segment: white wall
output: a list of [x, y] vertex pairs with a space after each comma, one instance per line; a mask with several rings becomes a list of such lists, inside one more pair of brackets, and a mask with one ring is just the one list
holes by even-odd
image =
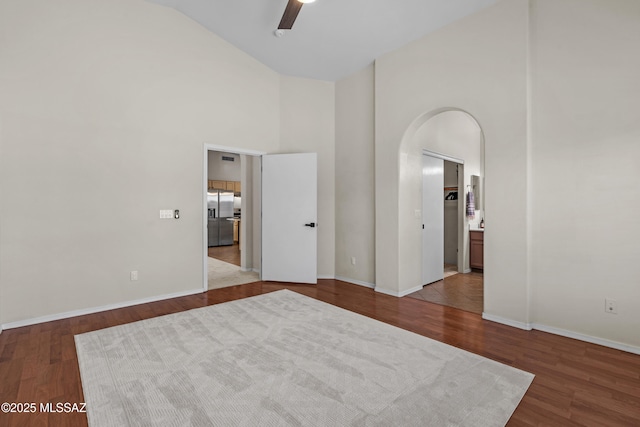
[[[637, 225], [640, 208], [640, 117], [640, 54], [640, 2], [632, 0], [565, 0], [561, 1], [533, 1], [532, 16], [532, 34], [534, 58], [533, 79], [533, 232], [532, 282], [534, 293], [534, 321], [542, 325], [640, 347], [640, 275], [636, 267], [640, 256], [640, 229]], [[618, 300], [618, 315], [605, 314], [605, 298]]]
[[335, 277], [335, 109], [335, 83], [294, 77], [280, 76], [280, 119], [281, 153], [302, 152], [317, 152], [318, 159], [318, 276], [328, 278]]
[[421, 147], [413, 136], [429, 118], [446, 109], [455, 108], [469, 112], [479, 123], [485, 135], [486, 198], [485, 283], [485, 311], [497, 316], [527, 322], [528, 318], [526, 277], [527, 265], [526, 216], [527, 140], [526, 125], [527, 31], [528, 1], [514, 0], [499, 3], [376, 60], [376, 127], [375, 132], [376, 214], [376, 290], [401, 295], [420, 287], [421, 265], [421, 187], [420, 183]]
[[[273, 105], [279, 98], [279, 75], [172, 9], [136, 0], [0, 1], [0, 24], [3, 34], [0, 50], [0, 109], [2, 152], [0, 159], [1, 212], [0, 278], [2, 323], [150, 297], [201, 289], [203, 281], [202, 254], [202, 186], [203, 142], [264, 151], [278, 151], [280, 130], [279, 111]], [[159, 220], [158, 209], [181, 209], [181, 220]], [[139, 270], [140, 281], [129, 281], [130, 270]]]
[[[241, 156], [237, 154], [215, 151], [208, 151], [208, 179], [211, 180], [236, 181], [241, 181]], [[222, 160], [223, 155], [225, 157], [230, 157], [234, 158], [234, 161], [226, 161]]]
[[[336, 105], [335, 109], [336, 133], [335, 163], [336, 173], [336, 275], [341, 278], [370, 286], [375, 284], [374, 157], [374, 68], [372, 64], [361, 71], [336, 82]], [[351, 257], [356, 257], [356, 265], [351, 264]]]

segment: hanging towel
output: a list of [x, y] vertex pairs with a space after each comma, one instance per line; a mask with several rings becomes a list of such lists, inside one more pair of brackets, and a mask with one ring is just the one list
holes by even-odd
[[467, 200], [466, 213], [468, 218], [470, 219], [474, 219], [475, 217], [475, 206], [474, 195], [472, 191], [470, 189], [467, 194]]

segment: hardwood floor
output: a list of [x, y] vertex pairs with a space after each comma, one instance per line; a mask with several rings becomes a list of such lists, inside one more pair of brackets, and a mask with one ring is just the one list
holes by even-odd
[[[77, 334], [157, 316], [238, 299], [286, 288], [332, 304], [533, 373], [537, 376], [507, 425], [516, 426], [640, 426], [640, 356], [538, 331], [524, 331], [484, 320], [477, 314], [412, 298], [397, 298], [378, 293], [370, 289], [333, 280], [320, 280], [318, 286], [260, 282], [209, 291], [204, 293], [4, 331], [0, 336], [0, 402], [33, 402], [37, 404], [51, 402], [83, 402], [83, 398], [73, 336]], [[0, 426], [85, 426], [85, 414], [44, 413], [26, 414], [0, 414]]]
[[438, 304], [456, 308], [475, 313], [482, 314], [483, 310], [484, 297], [483, 274], [478, 272], [465, 273], [467, 274], [458, 273], [444, 278], [443, 280], [426, 285], [420, 290], [405, 296], [408, 298], [415, 298]]
[[209, 247], [208, 250], [208, 256], [226, 262], [239, 266], [241, 265], [241, 254], [239, 249], [239, 245], [237, 243], [232, 245], [227, 246]]

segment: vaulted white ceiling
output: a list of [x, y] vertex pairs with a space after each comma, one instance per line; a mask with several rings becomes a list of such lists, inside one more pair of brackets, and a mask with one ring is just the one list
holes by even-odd
[[279, 38], [274, 35], [288, 0], [148, 0], [155, 3], [175, 8], [216, 34], [278, 72], [287, 75], [334, 81], [346, 76], [367, 66], [384, 53], [394, 50], [435, 30], [463, 17], [474, 13], [496, 2], [498, 0], [318, 0], [303, 6], [292, 29]]

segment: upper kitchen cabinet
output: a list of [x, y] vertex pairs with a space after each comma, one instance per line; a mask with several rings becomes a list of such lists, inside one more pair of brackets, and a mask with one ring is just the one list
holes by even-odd
[[217, 189], [226, 190], [226, 181], [216, 180], [209, 180], [209, 189]]
[[232, 181], [212, 180], [208, 180], [208, 189], [217, 189], [222, 190], [231, 191], [235, 193], [241, 193], [241, 185], [240, 181]]

